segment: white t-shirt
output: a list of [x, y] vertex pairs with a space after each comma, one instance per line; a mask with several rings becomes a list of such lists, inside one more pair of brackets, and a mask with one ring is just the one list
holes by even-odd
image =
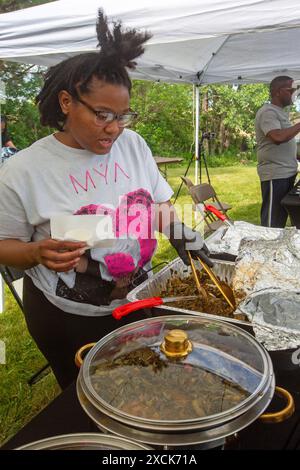
[[[153, 203], [161, 203], [169, 200], [174, 192], [159, 172], [150, 150], [144, 140], [137, 133], [126, 129], [119, 137], [107, 155], [96, 155], [86, 150], [71, 148], [61, 143], [52, 135], [45, 137], [9, 159], [0, 169], [0, 239], [14, 238], [25, 242], [41, 240], [50, 236], [50, 217], [59, 214], [110, 214], [114, 221], [119, 221], [122, 213], [132, 222], [135, 216], [128, 213], [133, 204], [143, 204], [148, 218], [153, 217]], [[66, 312], [84, 315], [104, 315], [109, 313], [118, 302], [107, 300], [114, 285], [113, 281], [139, 268], [149, 269], [156, 244], [155, 236], [131, 238], [128, 232], [129, 238], [119, 238], [112, 248], [108, 250], [91, 249], [87, 254], [91, 262], [98, 262], [99, 277], [76, 273], [72, 270], [66, 273], [57, 273], [39, 265], [26, 271], [34, 283], [52, 303]], [[114, 223], [116, 237], [124, 237], [123, 224]]]

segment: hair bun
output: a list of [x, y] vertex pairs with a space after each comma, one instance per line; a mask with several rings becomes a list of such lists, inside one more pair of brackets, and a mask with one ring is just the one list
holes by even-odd
[[122, 25], [121, 21], [113, 22], [113, 26], [112, 31], [110, 31], [107, 18], [104, 14], [102, 9], [99, 8], [96, 29], [98, 41], [98, 45], [100, 48], [100, 53], [106, 63], [115, 66], [127, 67], [133, 69], [137, 65], [133, 60], [143, 54], [144, 50], [143, 44], [152, 36], [146, 32], [142, 33], [138, 32], [134, 29], [128, 29], [122, 30]]

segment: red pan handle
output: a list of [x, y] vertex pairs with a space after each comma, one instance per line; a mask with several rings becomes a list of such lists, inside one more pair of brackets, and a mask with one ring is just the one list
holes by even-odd
[[213, 206], [211, 205], [205, 205], [205, 210], [212, 212], [215, 215], [222, 221], [225, 221], [229, 219], [221, 212]]
[[115, 308], [112, 313], [112, 315], [115, 319], [119, 320], [123, 317], [134, 311], [136, 311], [145, 308], [149, 308], [163, 304], [163, 299], [160, 297], [153, 297], [145, 299], [144, 299], [128, 303]]

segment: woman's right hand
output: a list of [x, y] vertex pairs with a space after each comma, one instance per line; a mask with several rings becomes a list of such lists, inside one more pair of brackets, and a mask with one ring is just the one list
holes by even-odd
[[41, 264], [51, 270], [58, 272], [65, 272], [74, 269], [78, 266], [81, 257], [84, 253], [87, 247], [86, 243], [82, 242], [60, 241], [49, 238], [37, 242], [33, 242], [34, 248], [34, 257], [36, 264]]

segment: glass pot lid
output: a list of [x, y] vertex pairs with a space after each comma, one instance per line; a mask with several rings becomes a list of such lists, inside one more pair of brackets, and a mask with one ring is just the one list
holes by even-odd
[[156, 423], [188, 423], [229, 414], [243, 406], [263, 389], [267, 376], [273, 371], [267, 353], [253, 337], [236, 326], [221, 321], [192, 316], [176, 316], [172, 315], [139, 321], [123, 327], [102, 338], [86, 356], [81, 372], [85, 392], [94, 404], [102, 410], [137, 421]]

